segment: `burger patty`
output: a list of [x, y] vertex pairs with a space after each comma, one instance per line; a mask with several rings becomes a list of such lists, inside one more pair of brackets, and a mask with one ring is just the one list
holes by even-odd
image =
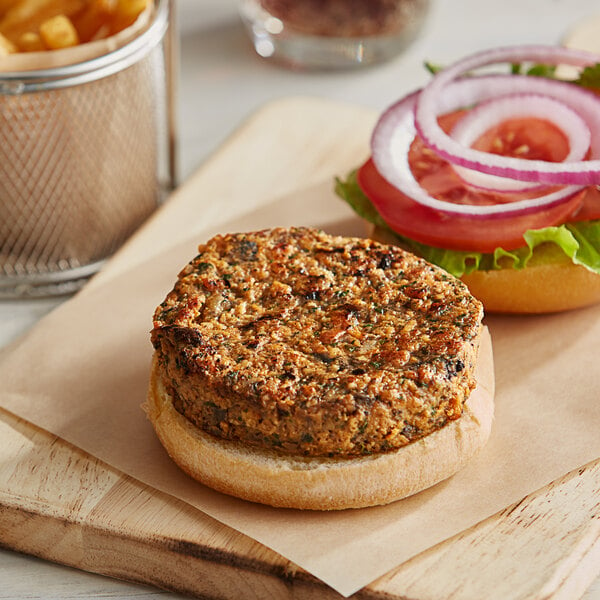
[[355, 456], [394, 450], [429, 434], [460, 417], [465, 402], [474, 386], [473, 373], [483, 312], [480, 302], [471, 296], [464, 284], [440, 269], [399, 248], [364, 239], [339, 237], [308, 228], [277, 229], [217, 236], [199, 247], [199, 254], [182, 270], [173, 289], [155, 312], [152, 339], [160, 375], [178, 411], [199, 428], [214, 436], [307, 456]]

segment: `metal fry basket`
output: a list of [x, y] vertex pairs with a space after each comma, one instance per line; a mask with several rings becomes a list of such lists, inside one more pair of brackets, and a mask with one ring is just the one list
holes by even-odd
[[113, 254], [156, 208], [164, 192], [175, 185], [175, 150], [173, 80], [174, 48], [170, 0], [158, 0], [150, 25], [130, 42], [112, 52], [84, 62], [44, 70], [0, 73], [0, 297], [41, 296], [74, 292]]

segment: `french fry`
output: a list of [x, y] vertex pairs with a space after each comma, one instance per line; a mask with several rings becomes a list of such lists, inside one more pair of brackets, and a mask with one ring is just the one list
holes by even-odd
[[40, 36], [45, 46], [49, 49], [57, 49], [69, 47], [77, 45], [79, 41], [78, 35], [76, 30], [69, 18], [64, 15], [57, 15], [43, 22], [39, 28]]
[[0, 32], [12, 42], [16, 45], [20, 36], [24, 33], [29, 32], [38, 32], [41, 24], [51, 18], [60, 15], [64, 15], [69, 18], [83, 9], [86, 4], [85, 0], [21, 0], [9, 10], [8, 10], [0, 22]]
[[117, 0], [112, 21], [111, 33], [116, 33], [132, 25], [138, 17], [147, 7], [149, 3], [149, 0]]
[[42, 51], [46, 49], [42, 40], [38, 32], [26, 32], [19, 37], [17, 44], [19, 51], [26, 52]]
[[18, 2], [21, 0], [0, 0], [0, 18], [11, 8]]
[[11, 41], [1, 34], [0, 35], [0, 58], [16, 52], [19, 50]]
[[39, 34], [34, 32], [26, 32], [21, 35], [18, 40], [17, 43], [18, 50], [21, 52], [29, 52], [42, 51], [46, 49]]
[[16, 52], [28, 52], [63, 48], [107, 37], [117, 33], [132, 25], [153, 0], [0, 0], [0, 55]]
[[94, 39], [103, 28], [108, 28], [114, 11], [115, 2], [111, 0], [90, 0], [85, 9], [72, 17], [72, 21], [79, 35], [80, 42], [84, 43]]

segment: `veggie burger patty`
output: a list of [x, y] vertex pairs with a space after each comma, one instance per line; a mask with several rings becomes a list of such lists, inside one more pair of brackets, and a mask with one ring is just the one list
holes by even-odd
[[481, 303], [470, 295], [464, 283], [400, 248], [364, 239], [337, 237], [307, 228], [275, 229], [217, 236], [199, 247], [199, 253], [181, 272], [173, 289], [155, 312], [152, 336], [159, 377], [172, 398], [175, 409], [197, 427], [216, 437], [301, 456], [350, 457], [395, 450], [434, 432], [461, 415], [464, 403], [475, 385], [473, 374], [483, 313]]

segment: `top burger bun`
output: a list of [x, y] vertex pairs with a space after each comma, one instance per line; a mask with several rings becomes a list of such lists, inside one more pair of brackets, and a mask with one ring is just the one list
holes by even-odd
[[483, 308], [460, 281], [400, 248], [364, 239], [339, 237], [304, 228], [278, 229], [218, 236], [200, 247], [198, 256], [183, 269], [172, 291], [156, 310], [152, 338], [155, 351], [146, 410], [158, 436], [172, 459], [190, 476], [215, 489], [244, 499], [283, 507], [326, 510], [362, 507], [388, 503], [429, 487], [459, 471], [488, 440], [493, 414], [493, 365], [489, 335], [482, 325]]
[[[509, 268], [492, 270], [477, 270], [461, 277], [473, 295], [483, 303], [486, 312], [528, 314], [536, 314], [557, 312], [580, 308], [600, 302], [600, 276], [580, 265], [576, 265], [550, 243], [536, 248], [532, 258], [524, 269]], [[394, 243], [394, 236], [381, 227], [373, 226], [370, 230], [371, 238], [385, 243]]]

